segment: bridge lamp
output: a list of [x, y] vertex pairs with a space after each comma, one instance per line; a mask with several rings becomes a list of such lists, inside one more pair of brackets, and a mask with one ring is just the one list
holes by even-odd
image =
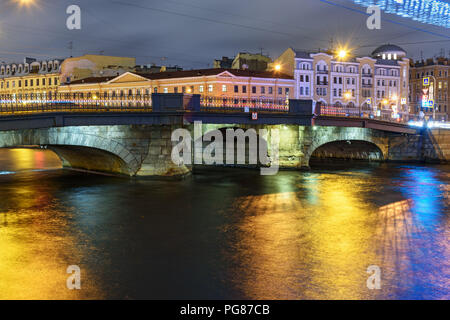
[[276, 72], [277, 70], [277, 72], [280, 71], [281, 71], [281, 65], [280, 64], [276, 64], [274, 68]]

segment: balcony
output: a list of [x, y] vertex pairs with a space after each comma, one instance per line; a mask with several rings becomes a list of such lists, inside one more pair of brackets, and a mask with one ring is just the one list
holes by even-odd
[[316, 85], [320, 85], [327, 86], [328, 84], [328, 82], [326, 81], [320, 81], [316, 83]]
[[315, 72], [318, 74], [327, 74], [330, 72], [327, 70], [319, 70]]
[[371, 73], [362, 73], [362, 77], [373, 78], [373, 74]]
[[362, 84], [362, 88], [372, 88], [373, 86], [373, 84]]

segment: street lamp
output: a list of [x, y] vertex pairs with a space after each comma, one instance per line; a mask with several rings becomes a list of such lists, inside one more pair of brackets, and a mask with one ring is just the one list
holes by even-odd
[[346, 58], [348, 54], [347, 50], [345, 49], [340, 49], [338, 52], [338, 56], [341, 60]]
[[277, 72], [281, 71], [281, 65], [280, 64], [276, 64], [274, 68], [276, 72], [277, 70]]
[[21, 7], [29, 7], [33, 5], [36, 5], [37, 0], [12, 0], [15, 2]]
[[352, 93], [350, 92], [346, 92], [344, 93], [344, 97], [346, 100], [350, 100], [352, 96]]

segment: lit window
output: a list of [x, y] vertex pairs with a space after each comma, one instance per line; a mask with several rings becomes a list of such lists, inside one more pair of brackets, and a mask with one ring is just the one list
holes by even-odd
[[213, 92], [213, 85], [208, 85], [208, 92]]
[[226, 85], [222, 85], [222, 92], [227, 92], [227, 86]]
[[164, 93], [168, 93], [168, 89], [166, 86], [163, 90]]
[[199, 92], [202, 93], [204, 92], [204, 87], [205, 86], [201, 85], [199, 87]]

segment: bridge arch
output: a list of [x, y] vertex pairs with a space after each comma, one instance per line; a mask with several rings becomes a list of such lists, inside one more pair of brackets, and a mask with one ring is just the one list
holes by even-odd
[[57, 154], [65, 167], [79, 168], [94, 171], [101, 171], [129, 175], [135, 175], [140, 167], [140, 163], [134, 154], [129, 151], [126, 147], [117, 141], [100, 136], [91, 132], [72, 131], [67, 127], [61, 128], [37, 129], [6, 131], [0, 131], [0, 148], [31, 146], [38, 146], [47, 148]]
[[[365, 159], [365, 155], [368, 160], [383, 160], [388, 159], [389, 146], [385, 139], [375, 134], [370, 129], [358, 128], [338, 128], [329, 127], [315, 130], [312, 136], [312, 143], [304, 149], [304, 157], [302, 162], [302, 166], [309, 167], [309, 163], [314, 153], [322, 155], [326, 154], [327, 152], [332, 155], [333, 151], [336, 151], [336, 148], [340, 148], [342, 152], [343, 158], [345, 158], [345, 153], [348, 152], [348, 158], [359, 159]], [[332, 148], [327, 150], [326, 148], [330, 147]]]
[[[239, 130], [243, 130], [244, 134], [248, 132], [247, 130], [254, 130], [256, 133], [256, 146], [250, 144], [250, 140], [247, 136], [245, 139], [245, 144], [244, 148], [245, 156], [245, 164], [237, 164], [238, 155], [237, 138], [235, 138], [234, 145], [234, 158], [235, 162], [234, 166], [253, 167], [261, 165], [260, 152], [260, 148], [262, 147], [266, 150], [268, 157], [270, 152], [267, 136], [261, 136], [259, 130], [259, 129], [263, 129], [263, 126], [251, 126], [247, 125], [227, 124], [204, 124], [202, 130], [202, 138], [214, 131], [220, 131], [223, 139], [222, 143], [223, 147], [223, 162], [226, 163], [226, 132], [228, 129]], [[257, 164], [250, 164], [250, 150], [256, 154]], [[211, 142], [204, 141], [202, 144], [202, 153], [205, 149]], [[268, 162], [268, 158], [263, 160]], [[269, 135], [270, 130], [266, 131]]]

